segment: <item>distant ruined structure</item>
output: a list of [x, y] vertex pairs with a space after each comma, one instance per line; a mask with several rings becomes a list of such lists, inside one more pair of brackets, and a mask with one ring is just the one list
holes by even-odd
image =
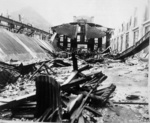
[[[64, 35], [60, 35], [59, 38], [58, 42], [58, 46], [60, 46], [64, 47], [64, 48], [69, 50], [76, 49], [81, 49], [86, 51], [89, 50], [91, 51], [96, 50], [101, 51], [106, 48], [109, 47], [110, 43], [110, 39], [111, 35], [109, 31], [109, 28], [101, 26], [102, 25], [95, 26], [96, 24], [94, 22], [94, 17], [82, 16], [74, 16], [73, 19], [73, 23], [77, 23], [78, 25], [77, 35], [75, 39], [72, 39], [67, 36]], [[105, 31], [101, 31], [107, 34], [103, 36], [99, 36], [101, 35], [100, 32], [96, 31], [97, 26], [99, 28], [104, 28]], [[91, 34], [94, 32], [96, 34]], [[89, 32], [87, 35], [87, 31]], [[91, 37], [93, 38], [88, 38]], [[98, 35], [98, 39], [97, 37]]]
[[0, 28], [4, 28], [14, 33], [24, 34], [30, 37], [36, 37], [42, 40], [49, 40], [51, 36], [50, 30], [49, 32], [48, 32], [33, 26], [32, 24], [27, 23], [23, 23], [23, 21], [21, 15], [19, 15], [19, 21], [14, 20], [8, 17], [3, 17], [5, 16], [0, 15]]

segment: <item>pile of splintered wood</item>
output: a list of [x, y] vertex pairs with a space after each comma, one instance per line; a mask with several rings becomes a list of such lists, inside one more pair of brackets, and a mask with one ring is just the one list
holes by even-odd
[[[85, 120], [89, 120], [90, 123], [93, 116], [98, 117], [102, 117], [102, 113], [97, 110], [98, 108], [102, 108], [106, 106], [110, 103], [109, 100], [116, 87], [113, 83], [109, 87], [104, 87], [103, 88], [102, 83], [107, 77], [105, 74], [100, 71], [95, 73], [89, 74], [83, 74], [82, 72], [91, 68], [91, 66], [90, 65], [86, 65], [78, 69], [77, 60], [74, 55], [72, 55], [73, 65], [73, 70], [69, 77], [60, 85], [61, 84], [55, 84], [54, 88], [51, 87], [46, 85], [51, 85], [51, 82], [45, 82], [42, 80], [38, 86], [36, 85], [36, 93], [34, 92], [29, 94], [25, 96], [19, 97], [0, 106], [1, 111], [2, 110], [11, 109], [12, 113], [11, 117], [15, 116], [22, 117], [23, 119], [24, 116], [31, 117], [32, 121], [45, 122], [58, 122], [58, 121], [62, 122], [80, 123], [80, 122], [84, 123]], [[27, 113], [23, 115], [20, 114], [16, 115], [17, 112], [22, 110], [25, 110], [29, 112], [31, 112], [32, 111], [34, 115], [27, 114]], [[32, 78], [39, 69], [37, 69], [29, 79]], [[93, 115], [85, 115], [85, 111], [89, 112]], [[48, 73], [44, 76], [49, 77]], [[37, 113], [41, 113], [40, 115], [36, 116]], [[43, 64], [39, 67], [40, 69], [43, 65]], [[36, 94], [39, 93], [40, 97]], [[39, 105], [39, 101], [40, 103], [42, 105]], [[35, 78], [36, 83], [37, 83], [36, 79]], [[51, 96], [47, 95], [50, 94]], [[54, 79], [49, 79], [52, 80]], [[42, 108], [44, 107], [45, 109]]]
[[[109, 102], [109, 100], [116, 87], [114, 84], [112, 84], [108, 87], [103, 88], [102, 83], [107, 77], [107, 76], [101, 72], [99, 72], [91, 74], [86, 75], [81, 72], [90, 68], [90, 66], [88, 65], [86, 65], [81, 68], [73, 71], [66, 81], [61, 85], [60, 86], [60, 92], [61, 102], [59, 106], [54, 108], [55, 110], [52, 111], [52, 107], [54, 106], [51, 106], [51, 108], [47, 108], [45, 112], [39, 117], [37, 121], [42, 122], [50, 122], [67, 121], [73, 123], [79, 123], [84, 121], [84, 119], [90, 119], [85, 116], [84, 117], [83, 111], [85, 110], [92, 113], [92, 114], [96, 116], [100, 117], [103, 115], [99, 112], [98, 112], [96, 108], [101, 107], [101, 108], [106, 106]], [[57, 104], [58, 99], [56, 98], [55, 99]], [[58, 109], [59, 111], [61, 110], [61, 113], [58, 113]], [[38, 87], [41, 88], [41, 87], [42, 86]], [[38, 108], [39, 109], [40, 105]]]
[[[72, 80], [71, 82], [61, 86], [62, 90], [63, 98], [62, 98], [65, 110], [66, 110], [66, 112], [67, 116], [71, 122], [72, 123], [74, 123], [82, 119], [80, 119], [82, 115], [83, 110], [85, 109], [91, 112], [95, 115], [101, 116], [101, 113], [97, 111], [94, 107], [98, 107], [96, 106], [102, 107], [106, 105], [107, 104], [111, 94], [113, 93], [116, 87], [116, 86], [112, 84], [108, 87], [107, 88], [99, 89], [99, 86], [100, 88], [102, 82], [108, 77], [101, 72], [97, 72], [97, 73], [89, 75], [83, 75], [80, 78]], [[71, 100], [72, 97], [76, 97], [75, 98]]]

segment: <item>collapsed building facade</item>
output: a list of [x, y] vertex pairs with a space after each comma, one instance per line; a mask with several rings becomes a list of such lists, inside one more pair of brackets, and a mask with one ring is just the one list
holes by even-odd
[[[58, 37], [58, 41], [57, 45], [60, 46], [61, 46], [70, 51], [70, 50], [75, 49], [82, 49], [86, 51], [88, 50], [93, 51], [97, 49], [100, 51], [101, 51], [109, 47], [110, 43], [111, 34], [113, 29], [101, 26], [101, 25], [94, 24], [94, 17], [79, 16], [79, 17], [74, 16], [74, 21], [71, 23], [67, 25], [59, 25], [63, 27], [61, 27], [55, 26], [57, 27], [52, 27], [53, 30], [57, 32], [59, 36]], [[69, 30], [65, 29], [61, 29], [64, 31], [62, 33], [59, 28], [66, 28], [62, 26], [64, 26], [65, 26], [71, 29]], [[69, 35], [66, 33], [70, 33]], [[63, 34], [65, 35], [62, 35]]]

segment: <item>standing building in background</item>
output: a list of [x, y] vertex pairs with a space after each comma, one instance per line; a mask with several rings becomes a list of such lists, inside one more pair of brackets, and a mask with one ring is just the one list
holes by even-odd
[[[124, 51], [135, 44], [138, 41], [149, 31], [150, 31], [150, 0], [145, 0], [145, 1], [144, 5], [141, 5], [141, 6], [134, 9], [134, 14], [130, 16], [129, 14], [129, 19], [122, 23], [123, 24], [119, 26], [121, 27], [117, 29], [115, 29], [114, 34], [113, 32], [110, 42], [111, 42], [110, 46], [111, 45], [112, 52], [116, 53], [120, 53]], [[148, 48], [146, 48], [138, 55], [144, 55], [148, 53]]]

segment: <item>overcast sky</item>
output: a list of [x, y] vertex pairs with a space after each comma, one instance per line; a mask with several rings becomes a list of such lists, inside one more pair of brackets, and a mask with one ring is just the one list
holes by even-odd
[[115, 27], [122, 23], [125, 20], [129, 19], [129, 18], [133, 13], [135, 7], [138, 6], [138, 7], [143, 6], [143, 3], [147, 0], [0, 0], [0, 13], [3, 13], [5, 16], [7, 12], [10, 13], [14, 11], [16, 11], [24, 7], [26, 7], [30, 6], [40, 14], [48, 21], [53, 25], [56, 25], [73, 21], [73, 16], [79, 16], [83, 15], [88, 16], [94, 16], [94, 22], [108, 27]]

